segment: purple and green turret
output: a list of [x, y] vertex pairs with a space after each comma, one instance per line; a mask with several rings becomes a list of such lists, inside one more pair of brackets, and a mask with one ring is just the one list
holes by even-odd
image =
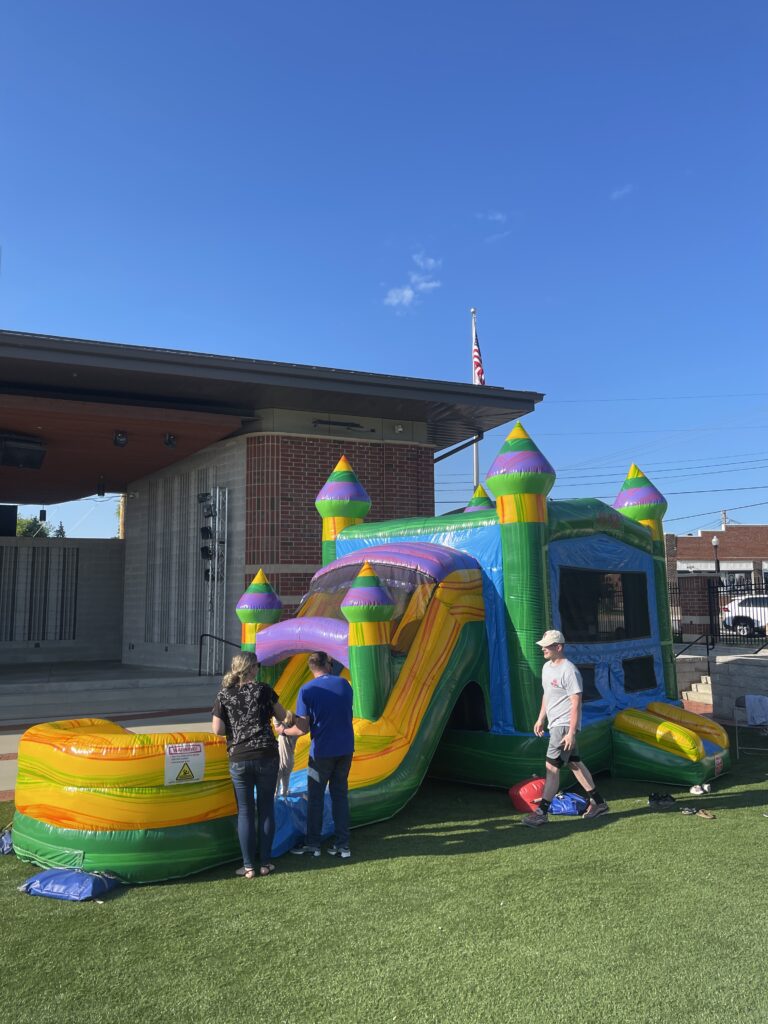
[[317, 495], [315, 505], [323, 521], [322, 540], [322, 564], [326, 565], [336, 559], [336, 540], [340, 532], [347, 527], [361, 523], [370, 510], [371, 499], [359, 481], [346, 456], [342, 456], [330, 476]]
[[464, 510], [465, 514], [479, 511], [487, 511], [495, 509], [494, 503], [489, 496], [483, 486], [480, 483], [475, 489], [472, 497], [469, 503]]
[[487, 474], [486, 483], [495, 498], [501, 533], [505, 604], [507, 612], [507, 640], [515, 728], [522, 732], [532, 731], [541, 703], [541, 652], [536, 642], [552, 625], [549, 612], [547, 564], [547, 495], [555, 483], [555, 471], [519, 422], [509, 434]]
[[668, 506], [665, 498], [636, 465], [632, 464], [613, 507], [626, 517], [647, 527], [651, 531], [658, 624], [666, 696], [671, 700], [677, 700], [678, 696], [669, 604], [663, 528], [662, 522]]
[[[241, 647], [243, 651], [255, 652], [256, 634], [263, 628], [280, 620], [283, 606], [263, 570], [260, 569], [236, 605], [236, 613], [242, 624], [241, 635]], [[259, 678], [263, 682], [273, 685], [278, 675], [278, 666], [261, 666]]]
[[381, 716], [392, 686], [390, 643], [391, 620], [394, 610], [393, 600], [369, 563], [366, 561], [341, 602], [341, 612], [349, 624], [349, 660], [350, 676], [353, 689], [353, 713], [355, 717], [375, 721]]

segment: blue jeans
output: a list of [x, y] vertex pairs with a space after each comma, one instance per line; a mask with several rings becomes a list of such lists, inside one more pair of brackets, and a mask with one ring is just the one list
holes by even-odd
[[[278, 756], [235, 762], [230, 762], [229, 768], [237, 803], [237, 831], [243, 859], [243, 864], [246, 869], [267, 865], [270, 861], [275, 829], [274, 796], [279, 765]], [[256, 829], [256, 807], [258, 816], [258, 835]]]
[[325, 786], [329, 786], [335, 832], [336, 845], [347, 847], [349, 843], [348, 777], [352, 761], [352, 754], [334, 758], [309, 758], [307, 779], [308, 791], [307, 830], [307, 846], [319, 847], [321, 838]]

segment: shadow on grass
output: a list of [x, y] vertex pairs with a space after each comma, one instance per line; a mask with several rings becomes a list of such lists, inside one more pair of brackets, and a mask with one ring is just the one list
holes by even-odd
[[[620, 821], [642, 817], [677, 816], [683, 806], [702, 807], [725, 817], [728, 811], [752, 810], [763, 825], [762, 812], [768, 808], [767, 759], [759, 755], [744, 755], [727, 774], [714, 781], [712, 794], [695, 798], [684, 789], [664, 784], [600, 776], [597, 784], [612, 808], [608, 814], [587, 822], [577, 817], [551, 816], [547, 825], [533, 830], [520, 825], [520, 814], [514, 810], [505, 791], [427, 779], [411, 802], [396, 817], [352, 830], [353, 858], [343, 861], [324, 852], [319, 858], [293, 856], [289, 853], [276, 860], [278, 876], [309, 872], [349, 869], [354, 863], [484, 853], [498, 850], [524, 848], [533, 843], [550, 843], [610, 827]], [[239, 885], [275, 884], [265, 877], [246, 882], [234, 877], [238, 860], [187, 878], [172, 880], [157, 885], [196, 885], [229, 880]], [[650, 792], [674, 791], [676, 804], [670, 811], [652, 811], [646, 803]], [[117, 898], [126, 890], [118, 890], [110, 898]]]
[[[644, 817], [677, 816], [684, 805], [705, 808], [715, 813], [753, 808], [758, 817], [767, 806], [766, 774], [768, 759], [745, 755], [728, 773], [713, 782], [713, 793], [700, 797], [690, 795], [687, 789], [658, 783], [600, 776], [597, 785], [611, 806], [610, 813], [590, 821], [568, 816], [551, 816], [548, 824], [535, 830], [520, 825], [521, 815], [513, 809], [506, 791], [427, 779], [411, 802], [399, 814], [388, 820], [354, 829], [352, 835], [353, 856], [348, 862], [324, 853], [318, 858], [292, 856], [288, 853], [276, 861], [279, 875], [332, 870], [347, 870], [355, 863], [441, 856], [453, 856], [527, 847], [531, 843], [550, 843], [610, 827], [618, 821]], [[233, 878], [232, 864], [171, 883], [192, 885]], [[652, 811], [646, 803], [650, 792], [673, 791], [677, 805], [668, 811]], [[250, 884], [270, 883], [268, 879], [254, 879]]]

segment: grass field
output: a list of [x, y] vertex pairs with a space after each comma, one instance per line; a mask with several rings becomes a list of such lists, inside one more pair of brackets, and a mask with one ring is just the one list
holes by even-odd
[[[178, 883], [121, 889], [103, 903], [68, 904], [21, 895], [15, 888], [35, 870], [11, 857], [0, 858], [0, 902], [2, 926], [0, 1020], [22, 1024], [130, 1024], [133, 1020], [187, 1024], [312, 1024], [529, 1022], [533, 1024], [668, 1024], [768, 1022], [768, 987], [764, 982], [768, 931], [766, 871], [768, 840], [768, 759], [747, 755], [709, 798], [678, 796], [679, 805], [699, 803], [716, 813], [715, 821], [646, 809], [646, 794], [657, 786], [600, 778], [612, 812], [593, 822], [558, 818], [541, 830], [522, 829], [505, 793], [429, 782], [397, 819], [353, 832], [353, 860], [282, 858], [275, 876], [246, 883], [226, 867]], [[0, 805], [0, 821], [10, 819], [11, 805]]]

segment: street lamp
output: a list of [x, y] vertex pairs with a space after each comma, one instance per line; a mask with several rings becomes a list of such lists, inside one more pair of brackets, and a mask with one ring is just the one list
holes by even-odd
[[719, 544], [718, 536], [713, 536], [711, 541], [713, 549], [713, 553], [715, 566], [715, 571], [719, 581], [720, 575]]

